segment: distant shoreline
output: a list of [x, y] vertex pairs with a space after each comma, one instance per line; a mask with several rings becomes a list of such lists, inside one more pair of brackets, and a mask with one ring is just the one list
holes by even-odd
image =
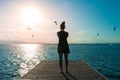
[[[69, 45], [89, 45], [87, 44], [92, 45], [111, 45], [120, 44], [120, 43], [69, 43]], [[3, 44], [40, 44], [53, 45], [57, 45], [57, 43], [0, 43], [0, 45]]]

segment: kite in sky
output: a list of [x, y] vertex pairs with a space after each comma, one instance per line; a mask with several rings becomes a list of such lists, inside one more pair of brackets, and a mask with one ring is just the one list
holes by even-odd
[[57, 21], [55, 21], [54, 22], [57, 26]]
[[34, 37], [33, 33], [32, 36], [33, 37]]
[[115, 28], [114, 26], [113, 31], [116, 31], [116, 27]]
[[99, 33], [97, 33], [97, 36], [99, 36]]
[[27, 26], [27, 30], [32, 30], [32, 28], [28, 27]]

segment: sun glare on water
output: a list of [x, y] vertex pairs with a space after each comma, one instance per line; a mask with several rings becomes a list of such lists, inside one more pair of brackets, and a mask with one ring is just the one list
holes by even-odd
[[41, 21], [44, 19], [42, 17], [39, 9], [32, 7], [25, 7], [27, 8], [23, 8], [21, 12], [21, 20], [23, 24], [30, 25], [35, 25], [41, 23]]

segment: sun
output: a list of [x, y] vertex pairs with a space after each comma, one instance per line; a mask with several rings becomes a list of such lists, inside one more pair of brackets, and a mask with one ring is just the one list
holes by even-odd
[[40, 23], [43, 19], [40, 12], [37, 8], [31, 7], [28, 7], [24, 8], [21, 12], [21, 20], [23, 24], [30, 25], [35, 25]]

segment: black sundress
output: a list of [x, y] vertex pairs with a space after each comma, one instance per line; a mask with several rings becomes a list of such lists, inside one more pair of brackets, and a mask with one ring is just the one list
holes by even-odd
[[70, 53], [68, 44], [67, 40], [68, 34], [69, 33], [64, 31], [61, 31], [57, 32], [57, 35], [59, 39], [58, 46], [58, 53]]

